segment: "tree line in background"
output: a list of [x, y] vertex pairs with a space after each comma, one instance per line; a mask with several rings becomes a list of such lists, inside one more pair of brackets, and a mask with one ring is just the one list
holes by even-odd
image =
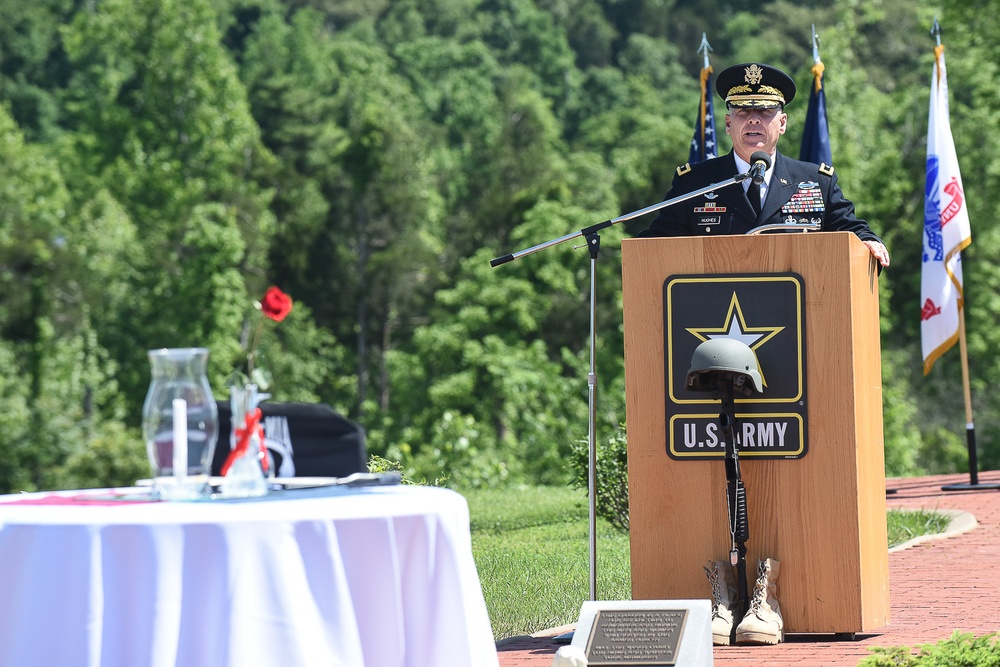
[[[944, 28], [951, 89], [951, 117], [972, 220], [973, 244], [963, 255], [974, 401], [983, 467], [1000, 466], [1000, 396], [989, 389], [1000, 365], [998, 232], [1000, 19], [985, 0], [809, 2], [722, 0], [216, 0], [0, 0], [0, 399], [0, 487], [3, 491], [130, 482], [149, 473], [138, 425], [149, 380], [148, 348], [200, 346], [210, 348], [210, 381], [219, 399], [242, 354], [241, 339], [256, 300], [273, 283], [295, 298], [296, 308], [260, 345], [261, 362], [273, 373], [275, 400], [324, 401], [367, 428], [369, 450], [431, 480], [445, 476], [456, 486], [568, 482], [573, 445], [586, 437], [590, 258], [564, 244], [493, 269], [490, 259], [659, 202], [687, 153], [698, 103], [701, 33], [709, 35], [715, 69], [754, 59], [788, 70], [804, 92], [811, 81], [810, 25], [821, 35], [833, 157], [846, 193], [889, 246], [894, 262], [880, 280], [887, 473], [965, 470], [958, 351], [948, 353], [924, 379], [919, 350], [919, 286], [926, 128], [935, 14]], [[598, 270], [598, 421], [602, 441], [613, 440], [625, 419], [619, 240], [648, 224], [644, 219], [605, 230]], [[784, 152], [797, 156], [806, 107], [804, 94], [790, 108]]]

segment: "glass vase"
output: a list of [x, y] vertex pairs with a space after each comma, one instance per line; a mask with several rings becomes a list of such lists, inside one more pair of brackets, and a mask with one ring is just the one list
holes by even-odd
[[253, 497], [267, 494], [269, 486], [267, 472], [269, 463], [265, 445], [262, 419], [260, 410], [258, 406], [260, 401], [266, 399], [270, 395], [260, 393], [256, 384], [243, 384], [230, 386], [230, 402], [232, 418], [232, 426], [230, 438], [230, 452], [223, 466], [220, 492], [223, 497]]
[[210, 495], [209, 473], [218, 435], [218, 411], [206, 374], [208, 350], [204, 348], [151, 349], [148, 353], [151, 369], [151, 381], [143, 406], [142, 430], [152, 471], [154, 493], [165, 499], [196, 499]]

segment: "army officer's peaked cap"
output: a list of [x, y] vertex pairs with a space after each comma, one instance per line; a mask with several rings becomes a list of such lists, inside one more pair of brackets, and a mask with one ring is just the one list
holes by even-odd
[[745, 63], [726, 68], [716, 78], [716, 91], [725, 100], [727, 107], [772, 108], [781, 108], [791, 102], [795, 95], [796, 89], [794, 81], [784, 72], [768, 65], [755, 63]]

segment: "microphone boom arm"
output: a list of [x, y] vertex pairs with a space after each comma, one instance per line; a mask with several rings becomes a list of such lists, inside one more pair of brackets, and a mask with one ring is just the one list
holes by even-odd
[[623, 215], [616, 218], [607, 220], [555, 239], [490, 260], [491, 267], [495, 267], [500, 265], [578, 237], [585, 237], [619, 223], [627, 221], [715, 190], [730, 186], [742, 182], [751, 177], [751, 171], [737, 175], [725, 181], [721, 181], [704, 187]]

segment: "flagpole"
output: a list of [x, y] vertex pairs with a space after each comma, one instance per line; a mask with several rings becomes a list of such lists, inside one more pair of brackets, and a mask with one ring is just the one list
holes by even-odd
[[960, 354], [963, 383], [963, 392], [965, 408], [967, 443], [969, 454], [969, 464], [970, 484], [978, 485], [978, 470], [977, 451], [975, 439], [975, 431], [971, 400], [971, 395], [964, 309], [964, 305], [959, 310], [959, 332]]
[[[968, 358], [964, 309], [964, 292], [959, 300], [958, 317], [959, 341], [966, 423], [966, 436], [970, 482], [966, 484], [959, 483], [944, 485], [940, 489], [947, 491], [955, 491], [993, 489], [1000, 489], [1000, 483], [980, 483], [978, 479], [978, 464], [977, 449], [971, 399], [970, 376]], [[936, 16], [930, 33], [935, 39], [937, 48], [941, 48], [941, 28]]]
[[959, 310], [959, 339], [966, 421], [966, 435], [968, 455], [970, 481], [966, 484], [960, 483], [944, 485], [940, 489], [947, 491], [983, 490], [1000, 489], [1000, 483], [980, 483], [978, 479], [978, 470], [977, 449], [972, 409], [965, 322], [963, 305]]
[[811, 71], [813, 78], [813, 84], [810, 88], [810, 93], [801, 143], [799, 156], [799, 160], [821, 164], [832, 165], [833, 161], [826, 110], [825, 93], [823, 89], [823, 75], [825, 68], [819, 52], [820, 38], [813, 23], [811, 27], [811, 41], [813, 64]]
[[703, 55], [703, 65], [699, 77], [701, 94], [691, 147], [689, 153], [689, 163], [692, 164], [716, 157], [717, 153], [714, 112], [714, 108], [712, 100], [713, 91], [711, 85], [711, 79], [712, 69], [710, 64], [709, 53], [713, 50], [707, 39], [707, 34], [703, 32], [700, 44], [696, 52]]
[[707, 33], [703, 32], [702, 39], [696, 53], [703, 53], [703, 69], [709, 69], [710, 67], [709, 52], [713, 51], [707, 39]]

